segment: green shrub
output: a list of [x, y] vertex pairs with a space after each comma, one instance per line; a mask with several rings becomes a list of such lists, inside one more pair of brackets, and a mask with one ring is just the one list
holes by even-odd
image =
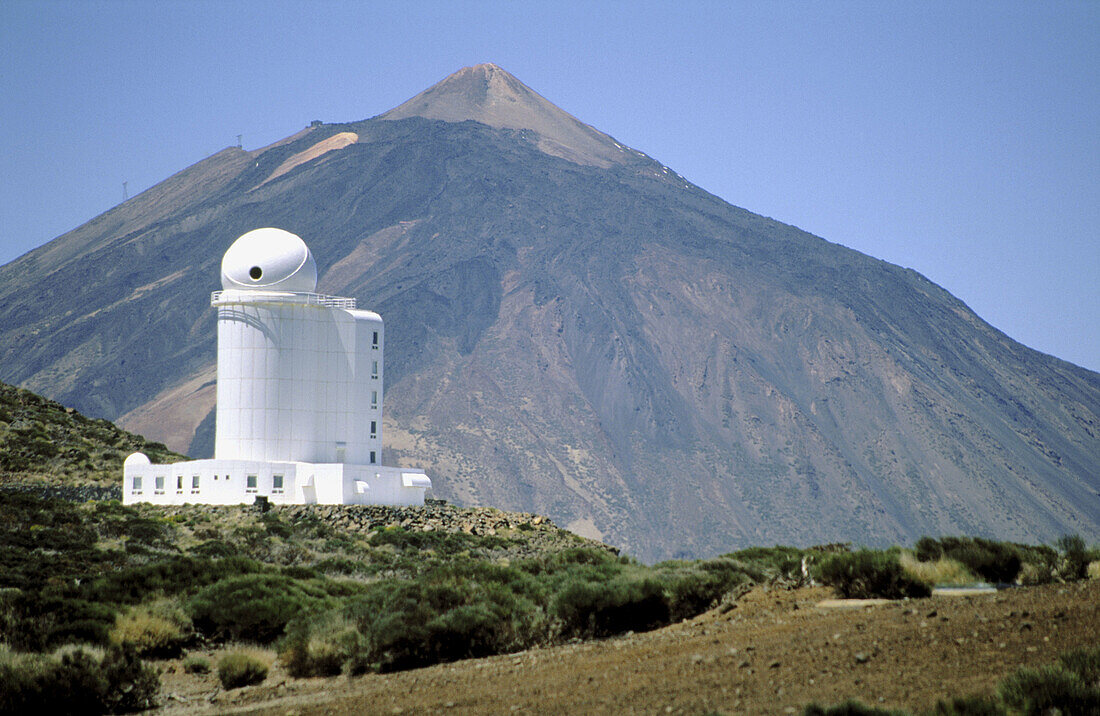
[[362, 639], [350, 644], [348, 658], [351, 672], [368, 668], [387, 671], [512, 651], [534, 643], [545, 633], [541, 612], [536, 603], [537, 588], [530, 577], [513, 568], [483, 564], [473, 568], [454, 565], [440, 568], [411, 581], [386, 580], [372, 584], [364, 595], [351, 599], [345, 611], [346, 618], [354, 624]]
[[801, 578], [801, 572], [802, 560], [807, 551], [787, 546], [776, 546], [774, 547], [753, 547], [737, 551], [726, 556], [744, 564], [749, 568], [748, 572], [755, 581], [762, 581], [766, 579], [790, 579], [797, 580]]
[[103, 699], [107, 686], [97, 660], [86, 652], [77, 650], [58, 659], [39, 654], [15, 655], [9, 652], [0, 652], [0, 714], [19, 714], [43, 711], [50, 713], [94, 714], [103, 711]]
[[249, 652], [237, 651], [228, 653], [221, 658], [218, 663], [218, 676], [224, 688], [231, 689], [261, 683], [268, 675], [268, 664], [258, 656]]
[[259, 643], [269, 643], [281, 636], [287, 623], [304, 612], [316, 611], [327, 603], [325, 593], [305, 582], [276, 574], [252, 574], [223, 579], [199, 591], [188, 603], [189, 612], [196, 628], [213, 638], [251, 641]]
[[40, 654], [17, 655], [0, 648], [0, 714], [18, 714], [35, 712], [78, 714], [121, 713], [147, 709], [154, 706], [159, 680], [155, 672], [143, 664], [133, 652], [116, 648], [110, 650], [100, 658], [85, 650], [77, 648], [54, 657]]
[[962, 537], [944, 537], [938, 540], [930, 537], [923, 537], [916, 543], [915, 551], [920, 561], [934, 561], [944, 557], [960, 562], [972, 572], [987, 581], [995, 583], [1013, 583], [1020, 571], [1022, 563], [1020, 551], [1015, 545], [980, 538]]
[[202, 557], [213, 559], [238, 556], [240, 552], [239, 548], [232, 544], [219, 539], [207, 539], [189, 551], [193, 556]]
[[1088, 648], [1081, 648], [1062, 653], [1059, 657], [1059, 662], [1066, 670], [1076, 674], [1082, 679], [1084, 683], [1089, 684], [1096, 688], [1100, 688], [1100, 646]]
[[108, 711], [120, 713], [144, 710], [155, 706], [156, 696], [160, 687], [159, 678], [153, 669], [143, 664], [139, 657], [130, 649], [114, 647], [109, 649], [101, 664], [108, 688], [104, 701]]
[[279, 657], [291, 675], [297, 677], [322, 676], [334, 676], [340, 673], [353, 654], [363, 652], [359, 639], [359, 633], [351, 622], [338, 612], [334, 611], [315, 619], [294, 621], [287, 628], [287, 635], [282, 643]]
[[267, 513], [261, 516], [261, 522], [267, 531], [268, 535], [285, 539], [290, 538], [293, 534], [293, 530], [291, 526], [281, 521], [275, 513]]
[[456, 554], [473, 549], [490, 550], [510, 545], [514, 540], [501, 536], [487, 535], [481, 536], [463, 533], [455, 533], [439, 531], [414, 532], [398, 527], [379, 529], [372, 533], [371, 542], [372, 546], [391, 545], [399, 551], [414, 551], [419, 553], [429, 551], [441, 554]]
[[834, 587], [841, 596], [847, 598], [883, 598], [924, 597], [932, 594], [929, 586], [906, 575], [900, 564], [898, 553], [867, 550], [861, 550], [851, 553], [830, 555], [820, 566], [820, 577], [823, 583]]
[[1055, 544], [1062, 554], [1061, 575], [1066, 580], [1074, 581], [1086, 578], [1089, 562], [1089, 554], [1084, 540], [1078, 535], [1067, 535], [1058, 539]]
[[931, 713], [935, 716], [1005, 716], [1007, 712], [998, 700], [988, 696], [980, 695], [954, 698], [949, 701], [939, 700]]
[[736, 587], [751, 581], [747, 566], [735, 560], [723, 558], [697, 562], [666, 562], [656, 566], [657, 576], [664, 585], [669, 604], [669, 617], [671, 621], [678, 621], [696, 616], [712, 607], [726, 594]]
[[116, 609], [112, 606], [79, 599], [48, 595], [31, 591], [18, 593], [6, 599], [11, 629], [3, 635], [13, 647], [29, 651], [46, 651], [62, 644], [77, 643], [104, 645], [108, 643], [108, 634], [115, 621]]
[[999, 685], [998, 692], [1005, 705], [1011, 709], [1028, 714], [1044, 714], [1057, 709], [1062, 714], [1088, 714], [1100, 711], [1100, 689], [1086, 683], [1080, 675], [1059, 665], [1034, 668], [1022, 668], [1004, 679]]
[[185, 673], [194, 674], [206, 674], [210, 672], [210, 663], [208, 659], [200, 656], [190, 656], [183, 660], [182, 667]]
[[580, 579], [570, 581], [553, 597], [549, 611], [560, 620], [563, 637], [602, 637], [629, 631], [646, 631], [668, 623], [670, 619], [670, 609], [661, 584], [652, 578], [637, 579], [617, 577], [607, 581], [591, 581]]
[[865, 705], [857, 700], [851, 699], [833, 706], [823, 707], [816, 704], [810, 704], [803, 709], [803, 716], [908, 716], [907, 712], [899, 710], [892, 710], [873, 707]]
[[236, 557], [221, 559], [212, 559], [181, 556], [116, 571], [91, 581], [82, 591], [87, 598], [96, 601], [123, 604], [138, 604], [153, 594], [174, 595], [212, 584], [224, 578], [266, 571], [265, 566], [252, 560]]

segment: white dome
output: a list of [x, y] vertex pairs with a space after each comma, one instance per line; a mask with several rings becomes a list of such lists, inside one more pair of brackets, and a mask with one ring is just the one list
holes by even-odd
[[311, 253], [302, 239], [293, 233], [277, 228], [262, 228], [247, 232], [236, 240], [225, 253], [221, 266], [221, 278], [223, 289], [258, 289], [294, 292], [312, 292], [316, 290], [317, 276], [316, 265]]
[[136, 452], [129, 455], [124, 461], [124, 469], [128, 467], [142, 465], [151, 465], [149, 458], [144, 453]]

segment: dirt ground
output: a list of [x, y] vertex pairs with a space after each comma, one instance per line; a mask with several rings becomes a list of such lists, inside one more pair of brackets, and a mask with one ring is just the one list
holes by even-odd
[[696, 714], [709, 713], [795, 714], [812, 701], [829, 705], [853, 696], [869, 704], [917, 710], [931, 708], [939, 698], [993, 691], [998, 680], [1019, 666], [1051, 664], [1062, 650], [1100, 643], [1100, 579], [1082, 583], [1016, 589], [975, 596], [935, 596], [925, 599], [843, 608], [817, 606], [834, 596], [830, 589], [753, 590], [726, 613], [714, 610], [692, 620], [652, 632], [467, 661], [394, 674], [325, 679], [292, 679], [276, 665], [263, 685], [223, 692], [213, 676], [187, 676], [178, 669], [163, 676], [164, 692], [173, 694], [163, 713], [341, 714], [550, 714], [613, 713]]

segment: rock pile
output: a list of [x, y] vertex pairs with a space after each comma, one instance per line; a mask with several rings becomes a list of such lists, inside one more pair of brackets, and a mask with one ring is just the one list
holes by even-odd
[[41, 498], [54, 498], [74, 502], [122, 500], [122, 490], [120, 485], [109, 486], [85, 485], [63, 485], [40, 482], [15, 481], [0, 484], [0, 493], [7, 492], [26, 492]]

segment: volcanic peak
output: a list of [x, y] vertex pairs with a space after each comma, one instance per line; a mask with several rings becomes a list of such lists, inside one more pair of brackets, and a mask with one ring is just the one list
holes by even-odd
[[542, 152], [577, 163], [605, 167], [625, 163], [631, 158], [632, 152], [607, 135], [584, 123], [557, 107], [499, 66], [486, 63], [461, 69], [397, 107], [379, 116], [383, 120], [397, 120], [412, 117], [420, 117], [450, 122], [475, 121], [494, 127], [534, 132], [539, 136], [531, 138]]

